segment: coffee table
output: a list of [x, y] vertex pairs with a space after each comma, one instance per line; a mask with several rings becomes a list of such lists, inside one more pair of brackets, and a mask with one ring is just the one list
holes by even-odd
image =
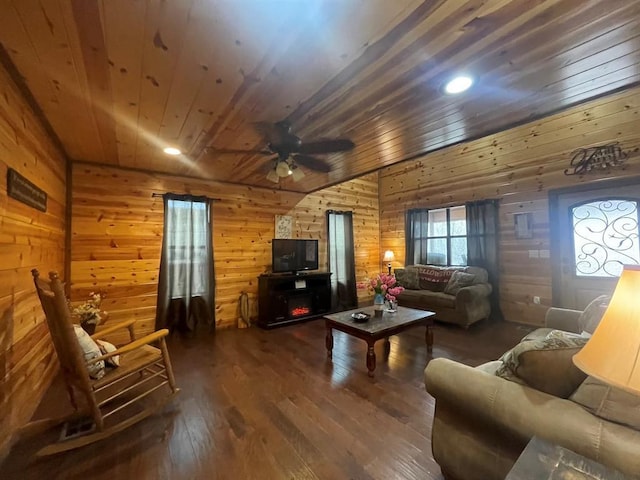
[[[324, 316], [326, 327], [326, 346], [328, 358], [332, 358], [333, 342], [333, 329], [343, 332], [366, 341], [368, 346], [366, 361], [369, 376], [373, 378], [376, 365], [376, 356], [374, 350], [374, 345], [377, 340], [385, 339], [384, 351], [385, 357], [389, 355], [390, 347], [389, 336], [397, 334], [412, 327], [421, 325], [426, 327], [425, 339], [428, 353], [432, 353], [433, 338], [434, 312], [398, 306], [395, 313], [385, 311], [381, 317], [375, 317], [373, 307], [366, 307], [337, 313]], [[372, 315], [366, 323], [356, 323], [350, 315], [357, 312], [364, 312]]]

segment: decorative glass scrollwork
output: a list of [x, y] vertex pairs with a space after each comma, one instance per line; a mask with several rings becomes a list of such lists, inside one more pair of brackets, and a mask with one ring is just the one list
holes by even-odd
[[607, 199], [581, 204], [572, 209], [575, 272], [577, 276], [602, 277], [616, 277], [621, 274], [623, 265], [628, 264], [640, 264], [640, 244], [638, 232], [638, 207], [637, 202], [624, 199]]

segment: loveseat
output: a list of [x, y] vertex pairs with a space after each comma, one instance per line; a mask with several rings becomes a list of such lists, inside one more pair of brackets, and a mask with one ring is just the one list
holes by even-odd
[[431, 311], [435, 312], [435, 319], [445, 322], [457, 324], [466, 328], [476, 322], [489, 317], [491, 310], [489, 296], [492, 290], [491, 286], [488, 282], [488, 273], [484, 268], [470, 266], [464, 267], [449, 267], [429, 265], [413, 265], [395, 269], [396, 281], [406, 289], [397, 298], [399, 305], [407, 307]]
[[[495, 374], [505, 366], [514, 352], [530, 341], [539, 345], [559, 331], [579, 332], [584, 328], [580, 311], [551, 308], [546, 317], [546, 328], [540, 328], [526, 336], [523, 341], [499, 360], [474, 368], [442, 358], [431, 360], [425, 371], [425, 388], [436, 400], [432, 434], [432, 453], [447, 480], [503, 480], [532, 436], [537, 436], [615, 469], [635, 479], [640, 473], [640, 398], [604, 384], [576, 370], [570, 361], [576, 347], [558, 350], [564, 366], [554, 365], [546, 355], [554, 351], [542, 352], [543, 363], [537, 360], [523, 367], [536, 369], [552, 378], [533, 379], [507, 379]], [[563, 394], [546, 393], [540, 389], [551, 391], [561, 375], [565, 375], [568, 383], [577, 383], [578, 388], [564, 388]]]

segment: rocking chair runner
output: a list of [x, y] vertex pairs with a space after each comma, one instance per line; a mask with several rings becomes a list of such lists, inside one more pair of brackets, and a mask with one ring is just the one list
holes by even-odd
[[[21, 431], [22, 435], [32, 434], [52, 427], [63, 422], [89, 416], [95, 425], [87, 434], [49, 445], [37, 452], [38, 456], [53, 454], [77, 448], [105, 438], [130, 426], [154, 413], [168, 402], [179, 390], [176, 385], [164, 337], [168, 334], [168, 330], [162, 329], [137, 340], [134, 335], [133, 324], [135, 320], [126, 321], [103, 329], [90, 337], [95, 340], [120, 329], [128, 328], [131, 341], [111, 352], [86, 362], [75, 334], [62, 284], [56, 272], [49, 272], [50, 281], [41, 280], [38, 270], [32, 269], [34, 283], [43, 308], [48, 326], [74, 412], [62, 418], [36, 421], [26, 425]], [[108, 370], [102, 378], [95, 380], [90, 378], [87, 366], [116, 356], [120, 356], [120, 365], [113, 370]], [[168, 391], [160, 399], [147, 397], [157, 391], [156, 398], [165, 385]], [[155, 400], [149, 405], [141, 405], [144, 398], [146, 403]], [[152, 342], [158, 342], [159, 348], [151, 346]], [[138, 411], [132, 412], [135, 406]]]

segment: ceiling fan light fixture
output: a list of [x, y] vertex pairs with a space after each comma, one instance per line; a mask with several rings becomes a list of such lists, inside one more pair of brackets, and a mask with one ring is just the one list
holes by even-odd
[[276, 172], [275, 168], [270, 170], [269, 171], [266, 177], [268, 180], [274, 183], [279, 183], [279, 176]]
[[301, 168], [294, 166], [294, 168], [292, 168], [292, 177], [295, 182], [299, 181], [300, 180], [305, 177], [305, 175]]
[[458, 94], [463, 92], [470, 88], [473, 83], [473, 79], [468, 76], [457, 76], [451, 80], [446, 84], [444, 89], [447, 94]]
[[275, 171], [279, 177], [285, 177], [291, 174], [292, 173], [290, 168], [287, 162], [285, 161], [280, 161], [277, 165], [275, 169]]

